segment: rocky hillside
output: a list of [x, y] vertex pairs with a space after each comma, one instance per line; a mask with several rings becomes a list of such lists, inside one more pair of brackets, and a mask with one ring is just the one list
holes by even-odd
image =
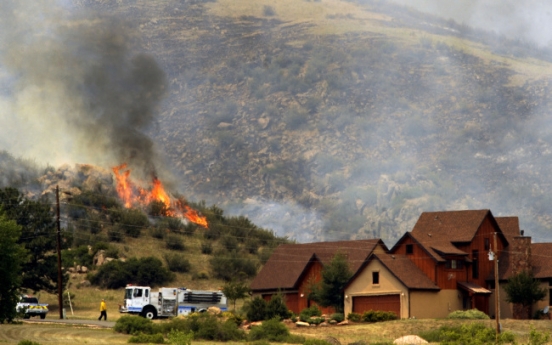
[[135, 26], [141, 43], [135, 49], [152, 55], [166, 75], [167, 92], [157, 112], [156, 125], [147, 132], [162, 153], [177, 182], [177, 189], [189, 198], [218, 204], [230, 213], [243, 213], [262, 226], [302, 241], [330, 239], [382, 237], [389, 245], [412, 226], [422, 211], [476, 208], [490, 208], [495, 215], [519, 215], [522, 227], [537, 241], [549, 240], [552, 185], [548, 178], [552, 148], [552, 128], [549, 124], [551, 65], [549, 52], [524, 41], [515, 41], [376, 0], [343, 1], [339, 0], [271, 1], [258, 0], [178, 1], [109, 1], [81, 0], [78, 11], [122, 18]]

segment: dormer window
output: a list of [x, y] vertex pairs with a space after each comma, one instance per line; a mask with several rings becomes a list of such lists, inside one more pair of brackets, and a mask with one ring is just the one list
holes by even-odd
[[448, 259], [445, 264], [445, 268], [448, 269], [458, 270], [463, 269], [464, 265], [464, 262], [461, 260], [452, 259]]

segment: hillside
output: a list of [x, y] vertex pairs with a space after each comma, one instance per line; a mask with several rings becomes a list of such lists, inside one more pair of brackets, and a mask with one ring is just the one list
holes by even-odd
[[411, 228], [422, 211], [490, 208], [496, 216], [517, 215], [524, 230], [537, 241], [549, 240], [551, 206], [548, 156], [552, 153], [548, 115], [552, 69], [549, 51], [527, 42], [505, 38], [378, 0], [249, 1], [243, 0], [193, 1], [126, 1], [110, 2], [83, 0], [72, 11], [101, 21], [112, 16], [127, 22], [136, 37], [132, 52], [145, 52], [153, 56], [166, 78], [166, 91], [154, 113], [155, 122], [145, 132], [159, 150], [158, 171], [171, 171], [173, 186], [188, 198], [217, 204], [231, 214], [245, 214], [257, 224], [300, 241], [380, 237], [389, 245]]

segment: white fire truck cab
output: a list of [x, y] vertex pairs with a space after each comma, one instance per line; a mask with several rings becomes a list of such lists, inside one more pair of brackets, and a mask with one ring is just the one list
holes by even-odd
[[191, 290], [184, 288], [163, 287], [156, 291], [152, 291], [150, 287], [146, 286], [137, 286], [127, 285], [125, 290], [124, 305], [120, 305], [119, 312], [126, 313], [136, 314], [150, 319], [183, 315], [188, 315], [189, 313], [206, 311], [210, 307], [217, 307], [222, 311], [227, 311], [227, 297], [220, 291], [211, 291]]

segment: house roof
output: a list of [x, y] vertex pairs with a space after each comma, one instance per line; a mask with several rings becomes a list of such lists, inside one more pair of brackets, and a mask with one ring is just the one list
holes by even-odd
[[298, 244], [284, 244], [276, 248], [270, 258], [257, 275], [252, 282], [250, 286], [252, 290], [264, 290], [293, 289], [297, 288], [303, 274], [309, 263], [315, 260], [319, 260], [323, 264], [329, 263], [336, 253], [343, 253], [346, 257], [350, 268], [353, 273], [357, 271], [366, 259], [373, 251], [378, 244], [386, 251], [388, 250], [384, 243], [379, 239], [370, 239], [366, 240], [325, 242]]
[[533, 267], [533, 273], [535, 278], [541, 279], [548, 278], [552, 278], [552, 243], [531, 243], [531, 263]]
[[514, 216], [510, 217], [494, 217], [504, 235], [509, 243], [512, 243], [513, 238], [520, 235], [519, 218]]
[[[393, 255], [381, 253], [371, 255], [366, 264], [373, 260], [378, 260], [400, 281], [409, 289], [424, 289], [439, 290], [440, 288], [430, 279], [409, 259], [404, 255]], [[350, 280], [352, 281], [362, 270], [360, 268], [356, 275]]]
[[436, 212], [423, 212], [420, 216], [413, 229], [409, 235], [415, 240], [437, 261], [444, 261], [443, 255], [449, 254], [456, 255], [468, 255], [454, 246], [454, 244], [465, 243], [471, 242], [486, 217], [490, 216], [491, 221], [499, 228], [490, 210], [484, 209], [482, 210], [440, 211]]
[[459, 282], [461, 281], [457, 282], [457, 287], [476, 294], [489, 294], [493, 293], [491, 291], [480, 286], [479, 285], [472, 282]]

